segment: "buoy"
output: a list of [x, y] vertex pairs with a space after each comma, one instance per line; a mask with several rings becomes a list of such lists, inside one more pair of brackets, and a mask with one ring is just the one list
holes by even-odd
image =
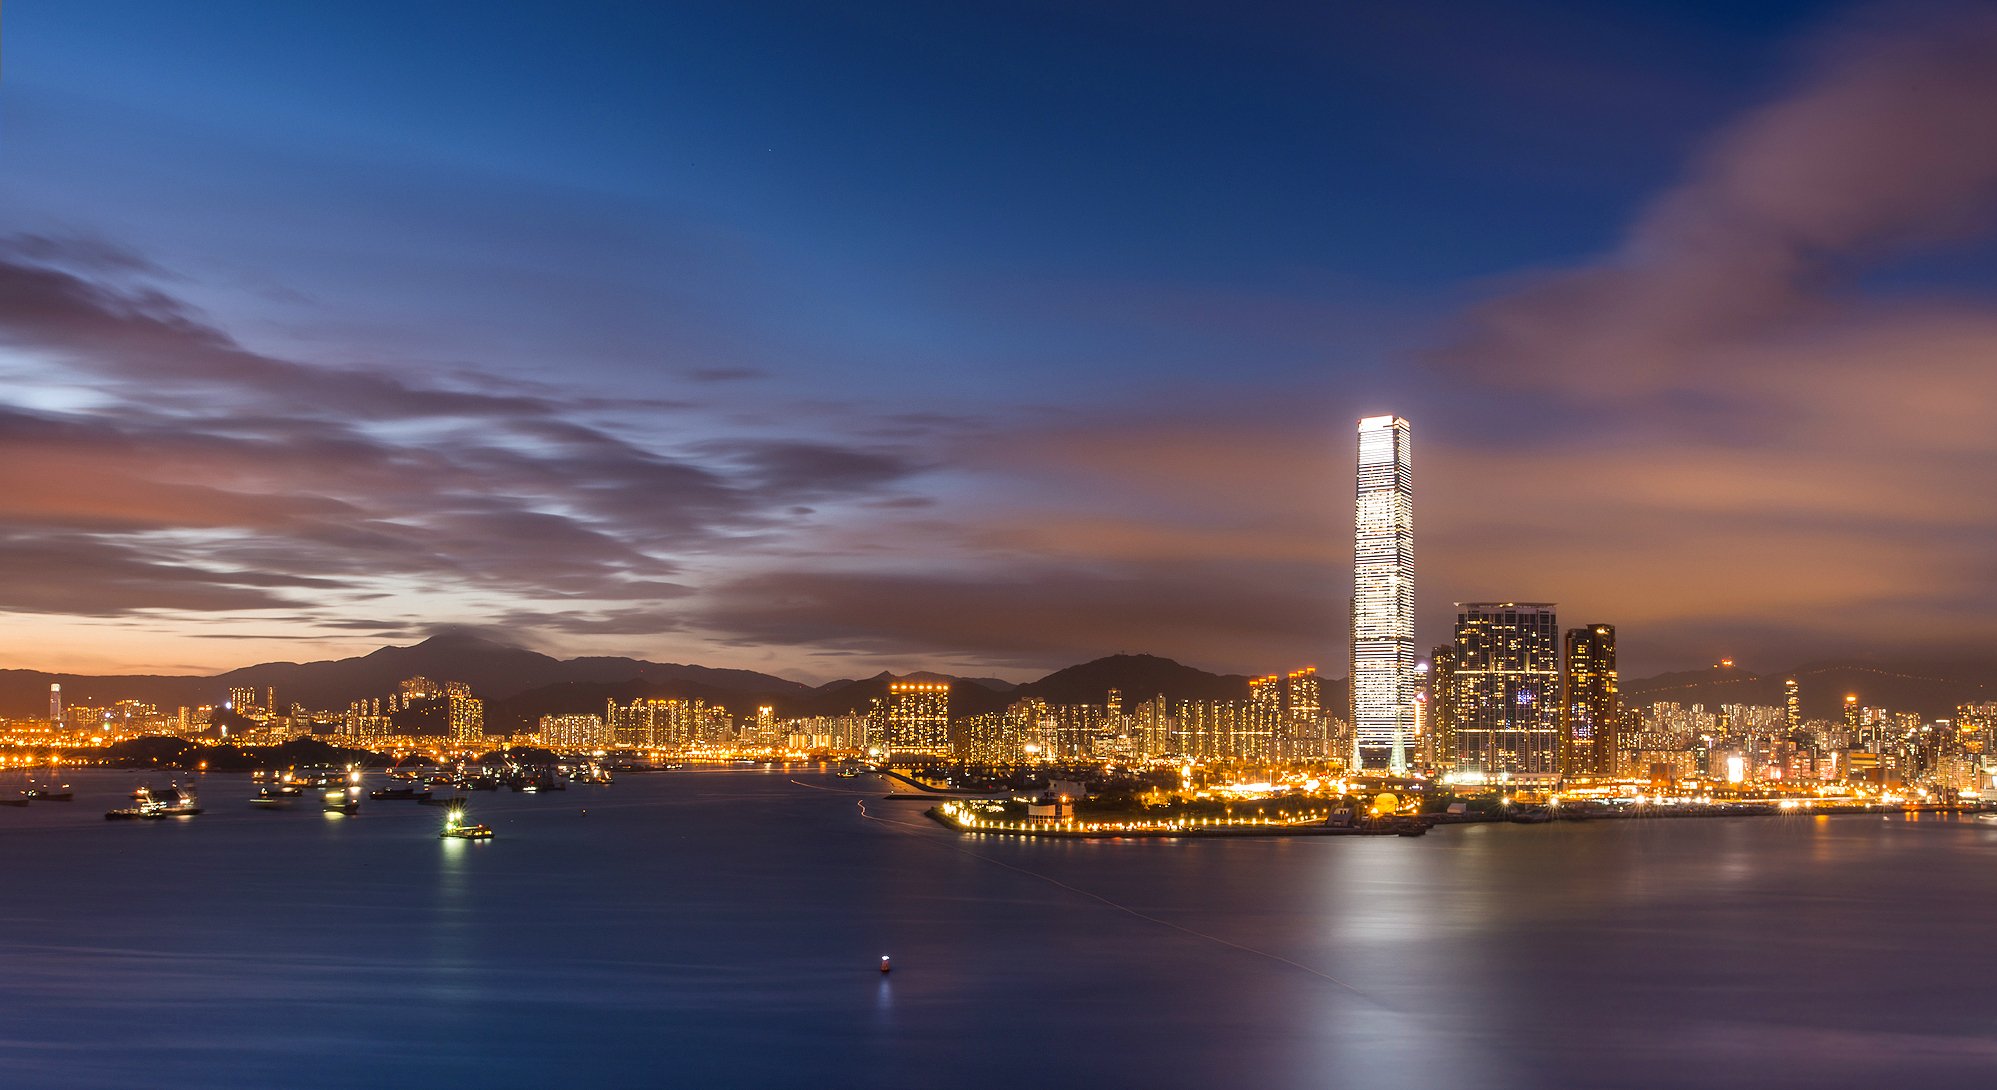
[[883, 955], [880, 960], [880, 972], [884, 974], [891, 972], [890, 956]]

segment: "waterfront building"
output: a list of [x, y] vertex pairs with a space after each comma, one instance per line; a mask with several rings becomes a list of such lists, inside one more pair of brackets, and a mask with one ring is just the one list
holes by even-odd
[[937, 682], [896, 682], [889, 683], [887, 701], [884, 707], [885, 744], [892, 755], [949, 756], [949, 684]]
[[1561, 707], [1562, 729], [1561, 772], [1563, 776], [1614, 775], [1617, 767], [1617, 736], [1621, 715], [1614, 626], [1595, 624], [1567, 631], [1565, 638], [1565, 680]]
[[984, 713], [958, 721], [954, 745], [957, 757], [972, 763], [995, 765], [1021, 763], [1039, 753], [1039, 721], [1045, 705], [1042, 701], [1027, 699], [1016, 702], [1002, 712]]
[[1455, 743], [1452, 763], [1458, 770], [1497, 774], [1551, 775], [1557, 772], [1560, 730], [1560, 635], [1553, 603], [1459, 603], [1454, 650], [1450, 720]]
[[1328, 753], [1322, 691], [1322, 682], [1315, 667], [1307, 667], [1288, 673], [1285, 683], [1283, 717], [1286, 726], [1282, 755], [1291, 760], [1313, 761], [1322, 760]]
[[1453, 645], [1444, 644], [1433, 648], [1426, 680], [1428, 728], [1428, 762], [1431, 768], [1446, 769], [1454, 766], [1456, 741], [1453, 729], [1455, 649]]
[[1352, 703], [1356, 766], [1368, 770], [1405, 771], [1407, 747], [1412, 736], [1415, 682], [1412, 487], [1409, 422], [1397, 416], [1378, 416], [1359, 420], [1355, 513], [1354, 587], [1351, 607]]
[[1249, 703], [1246, 712], [1250, 730], [1256, 733], [1267, 733], [1276, 743], [1275, 749], [1282, 749], [1287, 736], [1287, 730], [1283, 714], [1283, 679], [1281, 675], [1273, 674], [1249, 679]]
[[609, 730], [603, 717], [592, 714], [574, 714], [570, 715], [549, 715], [541, 717], [536, 738], [537, 744], [555, 749], [572, 750], [601, 748], [610, 744]]

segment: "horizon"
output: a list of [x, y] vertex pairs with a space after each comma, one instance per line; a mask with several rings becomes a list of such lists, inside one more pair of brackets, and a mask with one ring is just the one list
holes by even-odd
[[[1261, 674], [1212, 668], [1177, 655], [1156, 651], [1118, 650], [1078, 660], [1025, 676], [950, 672], [923, 666], [888, 667], [865, 674], [815, 677], [781, 669], [751, 671], [784, 681], [819, 689], [836, 684], [872, 680], [884, 675], [901, 678], [929, 675], [967, 682], [997, 681], [1012, 687], [1029, 685], [1071, 668], [1122, 658], [1156, 659], [1214, 676], [1252, 678]], [[721, 670], [741, 669], [690, 660], [672, 662], [628, 656], [570, 655], [472, 630], [452, 629], [436, 632], [409, 643], [381, 645], [359, 653], [323, 659], [263, 660], [238, 664], [205, 673], [140, 675], [170, 678], [219, 678], [231, 673], [263, 667], [296, 666], [360, 659], [381, 651], [408, 650], [436, 642], [462, 641], [486, 644], [502, 650], [531, 652], [563, 663], [599, 657], [629, 657], [638, 662]], [[1762, 681], [1828, 670], [1870, 670], [1885, 665], [1905, 665], [1892, 660], [1860, 657], [1801, 660], [1779, 669], [1765, 670], [1730, 659], [1690, 668], [1657, 671], [1638, 676], [1622, 672], [1623, 685], [1685, 675], [1698, 675], [1726, 669]], [[84, 680], [125, 675], [15, 667], [0, 668]], [[1997, 665], [1997, 657], [1970, 657], [1939, 661], [1939, 668]], [[1351, 677], [1313, 663], [1294, 663], [1288, 669], [1314, 669], [1329, 682], [1348, 683]], [[1892, 676], [1904, 680], [1956, 683], [1961, 679], [1895, 672]], [[1811, 693], [1812, 702], [1822, 695]]]
[[500, 633], [557, 657], [620, 656], [831, 680], [894, 670], [1026, 678], [1134, 646], [1218, 673], [1348, 669], [1354, 421], [1385, 412], [1412, 421], [1417, 652], [1447, 641], [1455, 601], [1553, 601], [1563, 626], [1615, 624], [1626, 677], [1701, 669], [1715, 661], [1898, 660], [1997, 642], [1992, 350], [1997, 350], [1997, 166], [1984, 119], [1997, 91], [1997, 15], [1971, 4], [1602, 5], [1579, 11], [1523, 0], [1469, 12], [958, 9], [677, 6], [669, 10], [352, 4], [167, 8], [92, 0], [13, 13], [5, 104], [14, 163], [0, 180], [1, 665], [58, 673], [212, 675], [251, 662], [337, 660], [448, 628]]

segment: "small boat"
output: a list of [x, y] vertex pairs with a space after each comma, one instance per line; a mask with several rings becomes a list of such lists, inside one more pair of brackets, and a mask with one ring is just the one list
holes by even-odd
[[22, 793], [28, 800], [66, 802], [74, 800], [74, 793], [69, 784], [56, 785], [32, 785]]
[[495, 835], [490, 827], [481, 823], [466, 822], [462, 802], [448, 808], [443, 828], [438, 835], [442, 839], [488, 840]]
[[295, 790], [287, 790], [279, 788], [264, 787], [249, 800], [251, 805], [268, 809], [288, 807], [299, 799], [299, 792]]
[[334, 812], [350, 815], [356, 814], [360, 807], [359, 787], [354, 786], [328, 788], [323, 794], [323, 809], [328, 812]]
[[415, 787], [411, 786], [375, 789], [369, 792], [369, 798], [375, 800], [412, 800], [418, 798], [419, 793]]
[[20, 796], [0, 797], [0, 806], [20, 807], [24, 808], [28, 806], [31, 801], [24, 795]]

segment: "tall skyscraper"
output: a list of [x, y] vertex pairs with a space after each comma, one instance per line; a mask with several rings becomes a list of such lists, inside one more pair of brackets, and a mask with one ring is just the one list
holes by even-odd
[[1793, 677], [1784, 681], [1784, 698], [1785, 726], [1787, 730], [1792, 731], [1799, 729], [1801, 725], [1800, 698], [1798, 682]]
[[1560, 636], [1553, 603], [1459, 603], [1454, 658], [1450, 668], [1453, 699], [1448, 721], [1457, 746], [1453, 761], [1458, 769], [1479, 771], [1492, 775], [1502, 773], [1550, 775], [1558, 771], [1561, 687]]
[[1352, 700], [1355, 764], [1362, 769], [1405, 772], [1413, 732], [1415, 680], [1412, 491], [1409, 423], [1400, 417], [1380, 416], [1359, 420], [1355, 516], [1354, 588], [1352, 603]]
[[1564, 776], [1597, 775], [1609, 776], [1616, 774], [1618, 731], [1621, 713], [1614, 627], [1604, 623], [1568, 630], [1565, 637], [1565, 681], [1562, 705], [1562, 734], [1561, 771]]
[[49, 710], [49, 720], [51, 728], [62, 726], [64, 717], [61, 687], [60, 683], [52, 683], [50, 687]]

